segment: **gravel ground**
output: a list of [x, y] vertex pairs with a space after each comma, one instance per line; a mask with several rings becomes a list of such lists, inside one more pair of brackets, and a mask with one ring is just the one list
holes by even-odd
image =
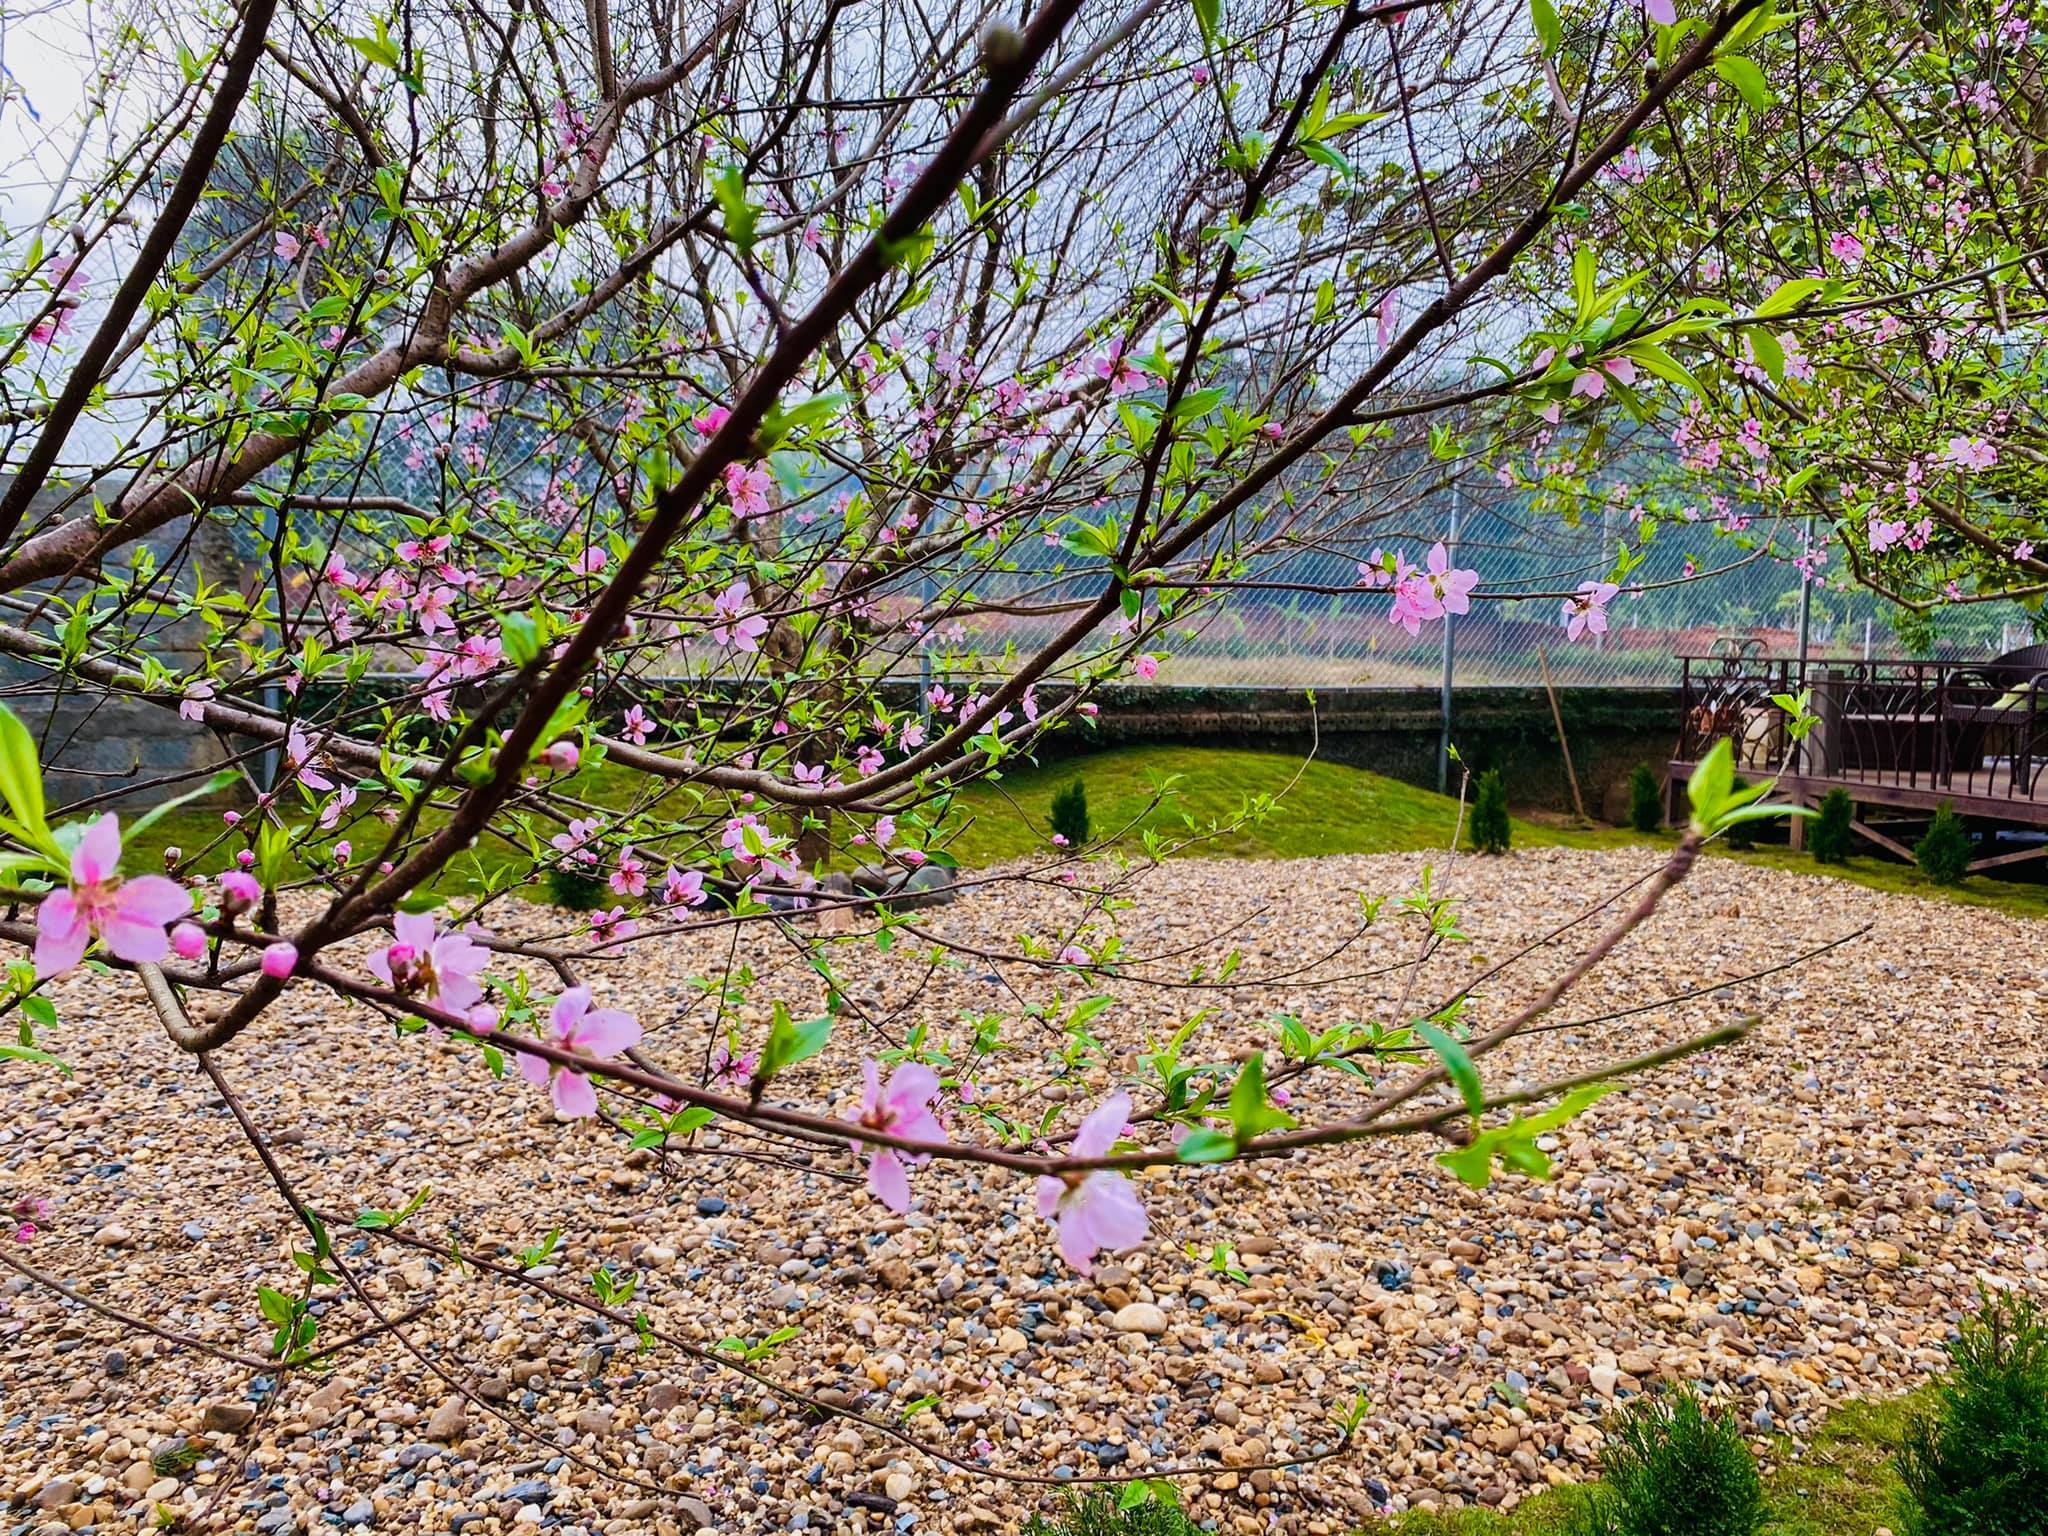
[[[337, 1226], [340, 1254], [397, 1330], [284, 1379], [128, 1330], [16, 1275], [0, 1287], [0, 1530], [146, 1527], [160, 1505], [195, 1529], [496, 1531], [1009, 1530], [1051, 1491], [952, 1469], [873, 1431], [787, 1404], [759, 1386], [446, 1253], [502, 1261], [559, 1228], [559, 1246], [531, 1277], [586, 1296], [597, 1265], [643, 1276], [632, 1302], [666, 1338], [700, 1344], [802, 1328], [761, 1371], [988, 1467], [1049, 1479], [1183, 1464], [1192, 1512], [1223, 1530], [1345, 1532], [1377, 1506], [1515, 1502], [1532, 1488], [1593, 1473], [1603, 1411], [1658, 1379], [1711, 1382], [1758, 1431], [1807, 1432], [1836, 1400], [1902, 1391], [1940, 1363], [1946, 1330], [1981, 1281], [2048, 1287], [2043, 1026], [2048, 1023], [2048, 927], [1853, 886], [1711, 861], [1557, 1015], [1568, 1022], [1692, 991], [1688, 999], [1528, 1038], [1485, 1062], [1490, 1087], [1549, 1078], [1761, 1012], [1750, 1039], [1608, 1097], [1559, 1138], [1557, 1179], [1469, 1192], [1407, 1141], [1239, 1168], [1165, 1171], [1142, 1181], [1154, 1239], [1086, 1281], [1061, 1266], [1023, 1181], [944, 1164], [917, 1173], [918, 1210], [899, 1221], [846, 1180], [852, 1159], [824, 1148], [805, 1167], [755, 1160], [736, 1134], [661, 1166], [598, 1124], [556, 1125], [537, 1091], [487, 1075], [473, 1049], [392, 1031], [300, 991], [218, 1059], [300, 1191], [341, 1217], [434, 1190], [410, 1225], [431, 1253]], [[78, 974], [55, 988], [63, 1024], [48, 1039], [78, 1073], [0, 1064], [0, 1193], [49, 1201], [38, 1235], [8, 1252], [158, 1326], [261, 1356], [256, 1286], [292, 1287], [295, 1228], [208, 1082], [166, 1042], [130, 981]], [[1231, 983], [1195, 993], [1119, 979], [1092, 1029], [1108, 1056], [1040, 1095], [1090, 1105], [1151, 1034], [1206, 1006], [1203, 1058], [1273, 1043], [1263, 1021], [1284, 1009], [1317, 1024], [1441, 996], [1651, 865], [1653, 852], [1538, 850], [1451, 868], [1470, 936], [1407, 976], [1415, 935], [1387, 914], [1356, 944], [1357, 891], [1403, 890], [1422, 862], [1406, 855], [1264, 864], [1181, 862], [1144, 874], [1118, 927], [1155, 978], [1243, 951]], [[838, 957], [850, 997], [891, 1033], [1050, 997], [1074, 977], [1012, 962], [940, 960], [906, 937], [887, 954], [851, 941]], [[640, 1011], [659, 1059], [699, 1061], [711, 1005], [689, 980], [724, 961], [723, 933], [687, 936], [592, 974], [601, 997]], [[918, 917], [950, 938], [1002, 952], [1075, 918], [1081, 898], [1053, 884], [1004, 883]], [[1474, 1020], [1498, 1019], [1569, 962], [1564, 940], [1479, 991]], [[840, 1044], [782, 1086], [793, 1100], [842, 1113], [855, 1059]], [[758, 936], [750, 960], [800, 1010], [821, 999], [792, 946]], [[1298, 1469], [1252, 1470], [1332, 1445], [1331, 1414], [1364, 1392], [1370, 1413], [1343, 1456]], [[345, 1295], [322, 1318], [322, 1338], [344, 1340], [377, 1320]], [[983, 1080], [1043, 1080], [1029, 1020], [1007, 1026], [1031, 1045]], [[1719, 986], [1869, 924], [1869, 933], [1789, 971]], [[1233, 1242], [1247, 1279], [1210, 1272], [1208, 1250]]]

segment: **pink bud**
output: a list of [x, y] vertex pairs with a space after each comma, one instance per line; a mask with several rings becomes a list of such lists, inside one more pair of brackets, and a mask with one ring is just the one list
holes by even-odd
[[580, 760], [580, 752], [575, 743], [565, 739], [553, 743], [542, 752], [542, 760], [552, 771], [565, 774], [574, 772]]
[[292, 975], [299, 961], [299, 953], [295, 945], [287, 941], [279, 941], [266, 947], [262, 953], [261, 967], [264, 974], [275, 979], [286, 979]]
[[244, 849], [238, 851], [236, 855], [236, 862], [241, 869], [246, 870], [252, 867], [255, 861], [255, 856], [252, 850]]
[[467, 1016], [468, 1022], [472, 1028], [479, 1032], [490, 1032], [498, 1026], [500, 1016], [497, 1008], [487, 1004], [479, 1004], [471, 1008]]
[[222, 817], [224, 824], [230, 827], [238, 825], [242, 818], [238, 811], [228, 810], [223, 812]]
[[206, 953], [206, 935], [202, 929], [191, 923], [179, 923], [172, 929], [171, 938], [174, 951], [184, 960], [197, 960]]
[[262, 887], [254, 877], [242, 869], [226, 871], [220, 878], [223, 910], [232, 915], [255, 905], [262, 897]]

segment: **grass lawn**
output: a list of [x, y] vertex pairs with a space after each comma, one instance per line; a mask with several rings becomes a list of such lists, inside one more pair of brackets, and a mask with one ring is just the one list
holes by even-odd
[[[1765, 1491], [1772, 1515], [1771, 1536], [1864, 1536], [1896, 1524], [1900, 1487], [1889, 1461], [1922, 1394], [1886, 1403], [1849, 1403], [1833, 1411], [1802, 1452], [1795, 1455], [1789, 1441], [1778, 1441], [1766, 1458]], [[1443, 1514], [1414, 1513], [1365, 1528], [1360, 1536], [1563, 1536], [1584, 1496], [1575, 1488], [1540, 1493], [1506, 1514], [1483, 1510], [1465, 1510]]]
[[[1149, 828], [1199, 856], [1269, 858], [1446, 848], [1458, 813], [1457, 801], [1365, 770], [1271, 753], [1161, 744], [1118, 748], [1041, 765], [1022, 764], [960, 790], [949, 823], [949, 850], [967, 867], [991, 864], [1049, 847], [1050, 797], [1078, 777], [1085, 782], [1094, 837], [1125, 833], [1129, 847], [1142, 848], [1140, 833]], [[1934, 887], [1914, 868], [1870, 855], [1827, 869], [1783, 847], [1736, 851], [1716, 849], [1718, 855], [1761, 866], [1834, 876], [1879, 890], [1900, 891], [2048, 918], [2048, 884], [1974, 877], [1959, 888]], [[126, 868], [138, 872], [159, 867], [163, 847], [201, 848], [222, 829], [217, 812], [188, 809], [171, 814], [132, 841]], [[1642, 836], [1627, 829], [1574, 827], [1553, 816], [1514, 820], [1515, 847], [1669, 845], [1669, 835]], [[623, 776], [599, 770], [573, 787], [593, 804], [624, 804], [633, 793]], [[469, 873], [460, 865], [440, 883], [452, 896], [469, 887]], [[373, 846], [380, 827], [371, 821], [354, 830], [358, 854]], [[476, 854], [486, 864], [503, 859], [486, 844]]]

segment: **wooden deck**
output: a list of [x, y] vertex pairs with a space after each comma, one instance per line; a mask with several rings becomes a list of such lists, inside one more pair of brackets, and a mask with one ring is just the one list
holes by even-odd
[[[1832, 790], [1844, 789], [1858, 808], [1855, 830], [1870, 841], [1908, 859], [1912, 852], [1862, 813], [1867, 809], [1928, 813], [1944, 803], [1977, 822], [2012, 828], [2048, 828], [2048, 670], [2018, 674], [1950, 664], [1814, 662], [1802, 674], [1790, 662], [1718, 657], [1686, 657], [1680, 740], [1669, 765], [1668, 792], [1674, 817], [1683, 807], [1683, 786], [1708, 747], [1721, 738], [1733, 741], [1739, 772], [1749, 779], [1775, 778], [1776, 797], [1811, 807]], [[1817, 723], [1803, 742], [1791, 739], [1786, 712], [1772, 700], [1809, 691]], [[1970, 868], [1987, 869], [2048, 855], [2048, 843], [1980, 858]], [[1795, 847], [1802, 842], [1803, 825], [1794, 822]]]

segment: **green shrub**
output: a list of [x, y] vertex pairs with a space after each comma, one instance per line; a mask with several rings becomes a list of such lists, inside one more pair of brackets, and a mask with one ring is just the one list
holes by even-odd
[[570, 868], [558, 867], [547, 871], [545, 881], [548, 898], [554, 905], [576, 911], [594, 910], [607, 905], [608, 887], [605, 880]]
[[1065, 788], [1055, 793], [1050, 801], [1050, 822], [1053, 833], [1064, 838], [1067, 846], [1080, 847], [1089, 842], [1090, 824], [1085, 785], [1079, 778]]
[[1175, 1504], [1150, 1496], [1126, 1509], [1119, 1509], [1119, 1497], [1112, 1491], [1096, 1488], [1083, 1495], [1068, 1493], [1061, 1515], [1050, 1521], [1036, 1515], [1025, 1527], [1026, 1536], [1201, 1536], [1200, 1531]]
[[1972, 853], [1972, 845], [1964, 820], [1954, 810], [1951, 802], [1944, 800], [1939, 807], [1927, 831], [1915, 846], [1913, 855], [1918, 866], [1936, 885], [1956, 885], [1965, 878]]
[[1475, 784], [1470, 815], [1470, 834], [1472, 846], [1481, 853], [1498, 854], [1506, 852], [1510, 846], [1511, 830], [1504, 785], [1498, 770], [1490, 769], [1478, 776]]
[[1655, 772], [1648, 764], [1637, 764], [1629, 776], [1629, 821], [1632, 828], [1639, 833], [1653, 833], [1662, 827], [1664, 819], [1663, 794]]
[[1846, 790], [1838, 787], [1829, 791], [1820, 803], [1818, 814], [1809, 824], [1807, 833], [1809, 850], [1816, 862], [1830, 865], [1847, 863], [1854, 835], [1852, 828], [1853, 805]]
[[1759, 1536], [1769, 1515], [1754, 1460], [1732, 1415], [1707, 1409], [1689, 1387], [1656, 1398], [1639, 1398], [1609, 1420], [1602, 1458], [1604, 1485], [1571, 1528], [1573, 1536]]
[[1936, 1385], [1933, 1406], [1910, 1423], [1896, 1461], [1905, 1488], [1900, 1515], [1901, 1536], [2048, 1536], [2048, 1313], [2027, 1297], [1987, 1294], [1979, 1311], [1964, 1322], [1951, 1348], [1952, 1368]]

